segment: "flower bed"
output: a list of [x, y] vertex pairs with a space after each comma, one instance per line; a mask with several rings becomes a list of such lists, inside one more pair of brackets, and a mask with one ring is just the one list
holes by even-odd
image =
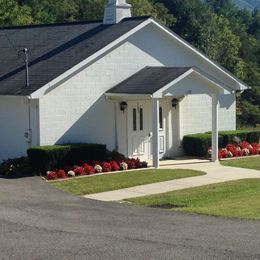
[[93, 175], [99, 173], [111, 172], [116, 171], [122, 170], [123, 171], [130, 169], [147, 168], [147, 162], [142, 162], [137, 158], [138, 159], [131, 158], [133, 159], [126, 159], [122, 161], [113, 161], [103, 162], [101, 163], [97, 161], [95, 161], [91, 164], [83, 163], [82, 165], [70, 166], [64, 167], [64, 169], [58, 169], [51, 171], [47, 171], [46, 175], [48, 180], [55, 180], [59, 179], [72, 178], [78, 176]]
[[[235, 157], [240, 157], [245, 156], [256, 155], [260, 154], [260, 144], [256, 143], [251, 143], [251, 144], [246, 141], [243, 141], [236, 145], [232, 144], [227, 144], [225, 148], [222, 148], [218, 150], [218, 155], [219, 159]], [[210, 147], [209, 151], [209, 155], [211, 155], [212, 151]]]

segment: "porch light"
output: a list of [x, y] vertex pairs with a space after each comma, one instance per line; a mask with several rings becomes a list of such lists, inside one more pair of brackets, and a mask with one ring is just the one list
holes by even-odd
[[124, 110], [125, 111], [127, 107], [127, 103], [124, 101], [120, 103], [120, 110], [123, 111], [124, 114]]
[[172, 100], [172, 108], [173, 106], [176, 110], [176, 108], [179, 102], [179, 100], [175, 98], [173, 99]]

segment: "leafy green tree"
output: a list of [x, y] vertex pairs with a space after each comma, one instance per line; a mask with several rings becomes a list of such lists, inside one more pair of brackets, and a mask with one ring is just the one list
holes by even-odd
[[31, 15], [31, 10], [29, 6], [23, 5], [20, 6], [15, 0], [0, 0], [0, 25], [19, 25], [30, 24], [34, 21]]
[[[132, 12], [133, 16], [143, 16], [150, 15], [157, 19], [163, 23], [168, 25], [172, 25], [174, 24], [176, 20], [173, 15], [169, 13], [168, 9], [161, 3], [153, 3], [148, 0], [128, 0], [128, 3], [132, 5]], [[80, 0], [79, 3], [79, 10], [78, 14], [77, 19], [81, 20], [83, 19], [87, 20], [91, 20], [102, 19], [103, 17], [106, 0]]]
[[260, 125], [260, 84], [259, 86], [260, 78], [260, 68], [258, 64], [257, 63], [249, 62], [250, 63], [246, 64], [245, 71], [245, 77], [244, 79], [248, 84], [251, 88], [247, 90], [246, 90], [239, 96], [238, 101], [238, 105], [240, 112], [238, 115], [238, 120], [240, 125], [249, 125], [253, 126]]
[[235, 67], [240, 60], [238, 55], [241, 45], [239, 37], [234, 34], [233, 33], [230, 27], [229, 21], [225, 17], [221, 15], [221, 16], [214, 15], [210, 22], [207, 26], [203, 26], [201, 34], [202, 36], [200, 40], [200, 46], [203, 51], [209, 56], [213, 59], [217, 61], [229, 70], [234, 71]]
[[24, 3], [29, 6], [31, 7], [34, 20], [37, 23], [50, 23], [59, 22], [74, 21], [78, 12], [78, 4], [73, 0], [61, 0], [57, 1], [49, 0], [25, 0]]
[[128, 0], [128, 2], [132, 5], [133, 9], [132, 8], [133, 16], [141, 16], [150, 15], [162, 22], [164, 24], [166, 24], [170, 26], [174, 25], [176, 21], [175, 17], [171, 14], [170, 14], [168, 9], [161, 3], [152, 3], [151, 1], [143, 0]]
[[252, 15], [252, 22], [250, 26], [249, 27], [248, 32], [253, 35], [259, 40], [260, 40], [260, 11], [258, 10], [254, 10], [253, 14]]
[[232, 17], [238, 11], [238, 7], [230, 0], [206, 0], [205, 2], [211, 7], [213, 11], [219, 15], [222, 15], [226, 17]]

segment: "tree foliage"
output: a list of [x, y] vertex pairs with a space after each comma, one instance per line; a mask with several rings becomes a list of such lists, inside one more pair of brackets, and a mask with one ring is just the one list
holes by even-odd
[[18, 5], [17, 1], [13, 0], [0, 0], [0, 25], [19, 25], [30, 24], [34, 21], [31, 15], [31, 10], [29, 6], [23, 5]]

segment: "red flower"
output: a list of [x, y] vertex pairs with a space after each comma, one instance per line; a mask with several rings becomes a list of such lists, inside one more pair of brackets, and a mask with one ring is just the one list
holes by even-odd
[[238, 156], [239, 153], [238, 152], [237, 148], [232, 144], [228, 144], [226, 147], [226, 149], [230, 152], [231, 152], [234, 157], [237, 156]]
[[47, 179], [49, 180], [53, 180], [57, 179], [57, 175], [55, 171], [48, 171], [47, 174]]
[[84, 168], [79, 166], [80, 167], [76, 167], [74, 170], [76, 176], [82, 175], [86, 175]]
[[135, 159], [135, 168], [141, 168], [141, 162], [139, 158]]
[[241, 149], [247, 148], [247, 150], [250, 144], [246, 141], [244, 141], [239, 143], [239, 147], [241, 147]]
[[136, 164], [135, 159], [130, 159], [126, 161], [127, 165], [128, 165], [128, 169], [135, 169], [136, 168]]
[[255, 153], [253, 154], [260, 154], [260, 144], [256, 143], [253, 143], [251, 144], [253, 148]]
[[226, 149], [219, 149], [218, 153], [218, 157], [221, 158], [227, 158], [228, 156], [228, 150]]
[[95, 174], [95, 172], [94, 167], [85, 163], [83, 166], [86, 174], [89, 175]]
[[107, 162], [104, 162], [102, 166], [102, 171], [105, 172], [110, 172], [111, 170], [111, 164]]
[[219, 158], [226, 158], [230, 156], [231, 153], [234, 156], [245, 156], [249, 155], [260, 154], [260, 144], [256, 143], [254, 143], [250, 144], [249, 142], [245, 141], [238, 143], [238, 146], [236, 146], [232, 144], [227, 144], [225, 149], [219, 149]]
[[63, 179], [61, 178], [67, 178], [67, 175], [65, 171], [63, 170], [57, 170], [56, 172], [57, 178]]
[[120, 169], [120, 168], [119, 164], [115, 161], [111, 161], [110, 164], [112, 172], [113, 171], [119, 171]]

